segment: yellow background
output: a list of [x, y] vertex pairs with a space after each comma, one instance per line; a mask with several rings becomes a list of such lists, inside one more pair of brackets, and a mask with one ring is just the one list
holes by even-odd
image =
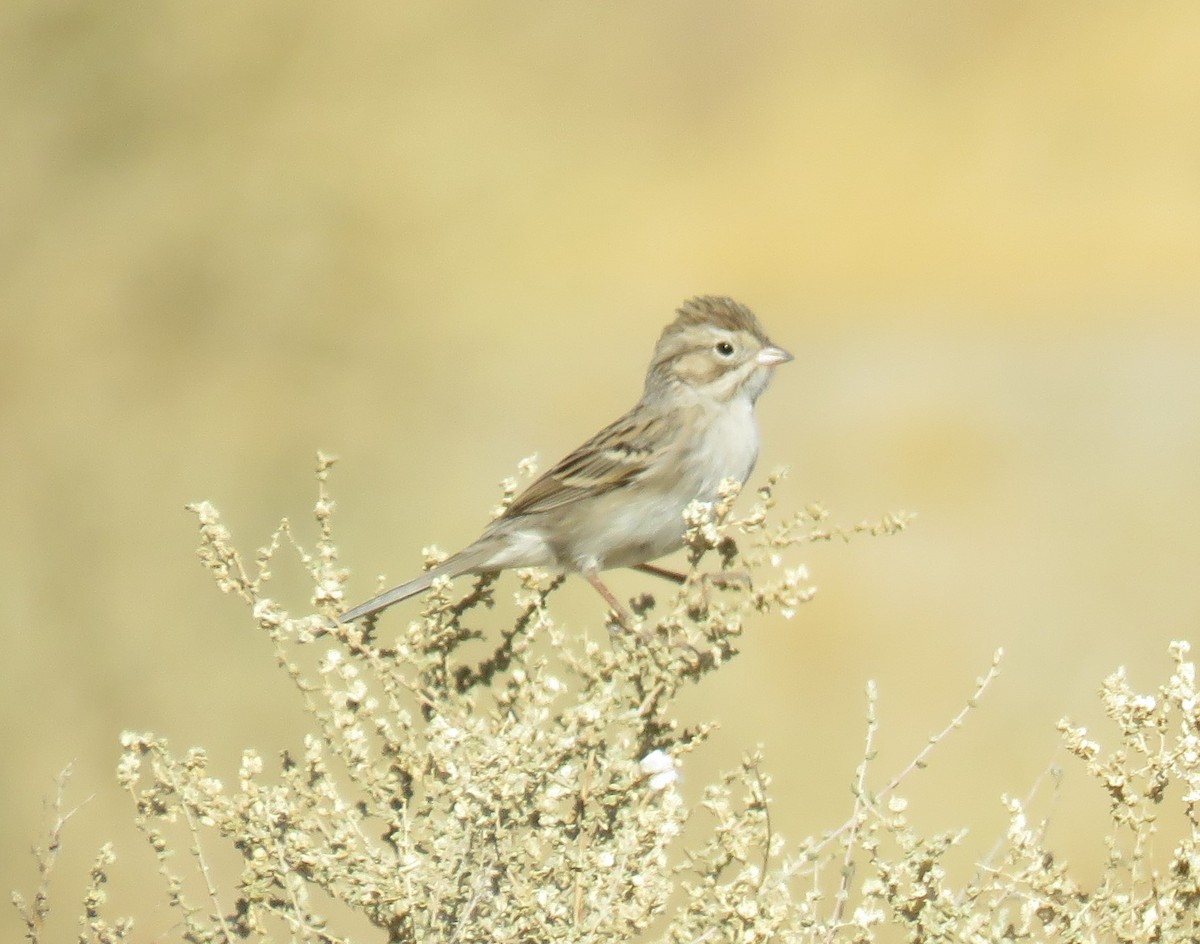
[[[761, 741], [774, 779], [775, 828], [794, 840], [842, 822], [861, 745], [866, 680], [882, 691], [878, 786], [960, 707], [997, 646], [1008, 650], [1004, 674], [969, 722], [904, 789], [923, 830], [971, 826], [965, 862], [984, 854], [1003, 825], [1000, 792], [1022, 795], [1051, 762], [1067, 770], [1051, 837], [1084, 878], [1096, 874], [1105, 801], [1073, 761], [1054, 755], [1058, 717], [1100, 722], [1094, 690], [1120, 664], [1143, 689], [1166, 678], [1168, 639], [1198, 637], [1200, 546], [1200, 7], [1193, 3], [1018, 2], [337, 4], [217, 1], [198, 6], [16, 0], [0, 8], [0, 251], [3, 637], [0, 697], [5, 739], [0, 887], [32, 890], [42, 801], [62, 765], [77, 762], [69, 800], [96, 796], [70, 825], [53, 901], [70, 916], [99, 840], [117, 839], [116, 896], [152, 930], [172, 921], [112, 777], [120, 729], [155, 730], [180, 748], [202, 743], [226, 777], [244, 746], [272, 753], [297, 742], [298, 702], [242, 608], [216, 591], [192, 554], [196, 534], [184, 502], [211, 498], [248, 552], [286, 515], [309, 540], [315, 451], [336, 453], [337, 534], [357, 597], [417, 569], [422, 544], [452, 549], [474, 537], [519, 457], [538, 451], [545, 466], [633, 403], [656, 335], [686, 295], [728, 293], [754, 307], [776, 341], [796, 354], [758, 405], [765, 445], [759, 469], [790, 465], [783, 508], [820, 500], [845, 524], [903, 507], [920, 514], [906, 535], [809, 548], [802, 554], [821, 592], [796, 618], [752, 621], [739, 659], [686, 697], [686, 717], [721, 719], [722, 731], [688, 763], [687, 792]], [[602, 612], [591, 589], [575, 580], [554, 601], [565, 622], [594, 625]], [[281, 562], [279, 591], [297, 611], [306, 605], [303, 581]], [[623, 595], [643, 589], [644, 578], [624, 572], [612, 580]]]

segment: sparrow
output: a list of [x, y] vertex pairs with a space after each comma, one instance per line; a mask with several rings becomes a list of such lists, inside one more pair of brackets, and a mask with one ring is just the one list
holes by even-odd
[[771, 342], [751, 309], [725, 296], [698, 296], [685, 301], [660, 336], [649, 365], [641, 398], [628, 412], [589, 439], [529, 485], [474, 542], [427, 571], [339, 614], [340, 622], [351, 623], [428, 589], [440, 577], [489, 574], [512, 568], [539, 567], [581, 574], [600, 594], [624, 626], [630, 626], [630, 615], [599, 577], [602, 570], [629, 567], [678, 580], [680, 576], [649, 563], [683, 546], [685, 529], [683, 513], [691, 501], [714, 502], [724, 479], [746, 482], [759, 452], [759, 435], [753, 409], [777, 367], [794, 357]]

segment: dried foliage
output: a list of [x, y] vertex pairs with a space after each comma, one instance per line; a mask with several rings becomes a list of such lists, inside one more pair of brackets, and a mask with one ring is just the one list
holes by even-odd
[[[848, 529], [830, 529], [819, 507], [776, 521], [770, 477], [744, 517], [731, 513], [736, 490], [688, 511], [689, 578], [661, 602], [646, 595], [635, 601], [639, 634], [610, 625], [607, 637], [591, 641], [556, 624], [547, 601], [563, 578], [522, 570], [514, 617], [482, 657], [477, 617], [496, 603], [489, 577], [457, 597], [449, 581], [435, 583], [416, 619], [347, 626], [334, 622], [346, 576], [333, 545], [326, 483], [332, 460], [320, 461], [316, 552], [300, 549], [285, 522], [248, 567], [211, 505], [198, 504], [202, 558], [222, 588], [243, 598], [301, 695], [313, 727], [300, 749], [272, 764], [246, 750], [234, 784], [212, 777], [203, 749], [176, 754], [156, 735], [125, 733], [118, 776], [158, 862], [183, 940], [200, 943], [242, 940], [349, 941], [348, 923], [378, 929], [367, 938], [392, 942], [661, 940], [673, 944], [768, 941], [1195, 941], [1200, 900], [1200, 706], [1185, 643], [1173, 646], [1174, 675], [1155, 695], [1136, 694], [1120, 673], [1106, 681], [1102, 698], [1122, 744], [1108, 756], [1081, 729], [1062, 721], [1065, 742], [1112, 799], [1109, 858], [1099, 885], [1083, 890], [1046, 845], [1045, 822], [1031, 826], [1024, 801], [1005, 798], [1011, 821], [1007, 836], [969, 882], [955, 887], [943, 859], [963, 834], [919, 835], [897, 788], [965, 718], [998, 672], [999, 654], [961, 712], [903, 769], [879, 785], [871, 767], [877, 732], [875, 691], [869, 686], [865, 756], [853, 779], [853, 807], [844, 825], [791, 847], [771, 828], [769, 779], [753, 753], [689, 808], [678, 787], [679, 769], [711, 728], [681, 726], [671, 712], [676, 695], [732, 658], [745, 620], [756, 612], [791, 612], [814, 593], [803, 569], [781, 567], [788, 547], [856, 532], [890, 533], [905, 526], [905, 514]], [[293, 546], [313, 578], [317, 615], [293, 617], [265, 593], [276, 553]], [[101, 917], [109, 849], [96, 862], [84, 907], [81, 941], [131, 941], [131, 923]], [[59, 801], [49, 847], [38, 854], [44, 878], [32, 905], [18, 901], [29, 941], [43, 941], [48, 879], [64, 821]], [[1174, 849], [1165, 867], [1156, 868], [1153, 848], [1165, 839]], [[500, 508], [517, 490], [509, 481]]]

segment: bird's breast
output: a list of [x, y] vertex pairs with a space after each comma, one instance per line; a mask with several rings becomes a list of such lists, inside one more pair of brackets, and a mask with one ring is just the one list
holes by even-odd
[[743, 398], [736, 399], [706, 411], [696, 418], [697, 432], [683, 464], [684, 472], [695, 492], [692, 498], [710, 502], [717, 497], [720, 484], [724, 479], [733, 479], [741, 483], [747, 479], [754, 467], [759, 452], [759, 437], [751, 402]]

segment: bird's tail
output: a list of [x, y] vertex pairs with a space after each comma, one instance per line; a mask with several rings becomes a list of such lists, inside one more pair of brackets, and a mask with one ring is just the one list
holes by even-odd
[[489, 554], [482, 554], [473, 546], [452, 556], [442, 563], [406, 582], [382, 592], [366, 601], [343, 612], [337, 618], [340, 623], [349, 623], [380, 611], [414, 595], [424, 592], [440, 577], [444, 576], [453, 578], [471, 572], [475, 572], [479, 565]]

